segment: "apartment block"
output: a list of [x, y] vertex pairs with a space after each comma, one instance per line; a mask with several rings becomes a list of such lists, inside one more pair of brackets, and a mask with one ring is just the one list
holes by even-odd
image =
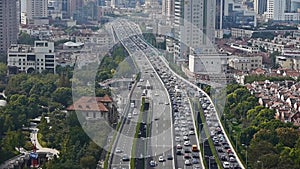
[[236, 56], [236, 57], [229, 59], [228, 63], [230, 67], [231, 67], [236, 70], [243, 71], [250, 71], [255, 69], [263, 67], [262, 66], [262, 57], [260, 56], [254, 56], [244, 57]]

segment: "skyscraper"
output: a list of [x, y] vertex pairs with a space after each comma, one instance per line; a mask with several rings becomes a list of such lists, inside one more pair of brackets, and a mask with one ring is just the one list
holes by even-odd
[[19, 22], [17, 6], [17, 0], [0, 0], [0, 23], [1, 21], [0, 28], [0, 52], [1, 54], [5, 54], [7, 51], [11, 44], [15, 44], [18, 42], [17, 41], [19, 30], [18, 24]]
[[183, 59], [187, 59], [186, 56], [188, 56], [189, 50], [191, 47], [195, 49], [205, 48], [209, 44], [214, 43], [215, 31], [216, 1], [208, 0], [194, 0], [190, 1], [186, 0], [175, 0], [175, 11], [174, 9], [175, 16], [174, 20], [175, 38], [179, 41], [175, 45], [175, 56]]
[[169, 17], [173, 16], [174, 14], [174, 0], [162, 0], [162, 15]]
[[255, 13], [260, 15], [263, 14], [267, 9], [267, 0], [254, 0], [254, 11], [257, 12]]

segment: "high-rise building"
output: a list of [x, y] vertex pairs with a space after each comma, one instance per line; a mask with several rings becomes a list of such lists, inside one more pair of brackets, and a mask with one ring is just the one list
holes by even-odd
[[217, 38], [223, 38], [223, 24], [224, 8], [225, 0], [216, 0], [216, 11], [215, 28], [216, 29], [215, 36]]
[[254, 10], [256, 13], [257, 14], [262, 15], [267, 9], [267, 1], [269, 0], [254, 0]]
[[0, 47], [0, 53], [2, 54], [6, 54], [7, 51], [11, 44], [13, 44], [17, 43], [18, 34], [19, 32], [19, 28], [18, 24], [19, 22], [17, 4], [17, 0], [0, 0]]
[[27, 0], [26, 7], [27, 14], [27, 18], [30, 19], [39, 18], [48, 17], [48, 0]]
[[267, 10], [264, 14], [266, 18], [266, 19], [270, 19], [278, 21], [299, 21], [300, 19], [300, 13], [298, 13], [298, 8], [299, 10], [300, 5], [298, 0], [268, 0], [267, 3]]
[[[33, 23], [35, 19], [46, 18], [48, 17], [48, 5], [48, 0], [21, 0], [21, 24], [26, 24]], [[49, 1], [50, 3], [55, 2], [55, 0], [51, 1]]]
[[78, 10], [83, 7], [83, 0], [69, 0], [69, 16], [70, 16], [72, 17], [74, 13]]
[[172, 17], [174, 14], [174, 0], [162, 0], [162, 15], [168, 17]]

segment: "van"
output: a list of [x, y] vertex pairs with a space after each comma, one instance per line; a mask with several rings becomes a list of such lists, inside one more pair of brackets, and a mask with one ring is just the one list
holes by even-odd
[[198, 149], [197, 145], [192, 145], [192, 150], [193, 152], [197, 152], [198, 150]]

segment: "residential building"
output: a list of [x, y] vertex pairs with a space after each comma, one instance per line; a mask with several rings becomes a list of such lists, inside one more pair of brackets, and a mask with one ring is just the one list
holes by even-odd
[[277, 119], [283, 122], [290, 122], [297, 126], [300, 126], [300, 97], [299, 92], [300, 84], [296, 82], [292, 81], [287, 81], [271, 82], [267, 80], [266, 81], [254, 82], [250, 84], [245, 85], [248, 90], [259, 100], [259, 104], [275, 111], [274, 116]]
[[242, 38], [251, 38], [252, 35], [254, 31], [248, 29], [236, 28], [231, 28], [230, 33], [231, 31], [231, 36], [235, 38], [241, 37]]
[[12, 74], [20, 72], [24, 72], [28, 73], [37, 72], [41, 73], [43, 70], [50, 72], [55, 73], [56, 62], [55, 61], [54, 43], [53, 42], [43, 41], [35, 41], [34, 46], [19, 44], [13, 45], [9, 48], [7, 58], [7, 64], [9, 68], [9, 73]]
[[260, 56], [252, 56], [246, 57], [236, 56], [233, 58], [229, 59], [228, 63], [230, 67], [234, 68], [233, 69], [245, 72], [248, 72], [255, 69], [263, 67], [262, 66], [262, 57]]
[[276, 57], [276, 63], [280, 65], [281, 68], [295, 70], [300, 70], [300, 51], [298, 50], [292, 51], [284, 50], [282, 55]]
[[24, 0], [22, 0], [27, 2], [20, 5], [26, 5], [21, 8], [23, 8], [23, 12], [25, 12], [26, 13], [22, 15], [25, 16], [27, 18], [22, 20], [27, 20], [27, 23], [32, 23], [34, 19], [48, 18], [48, 0]]
[[113, 99], [107, 95], [103, 96], [105, 97], [88, 97], [86, 96], [82, 97], [76, 101], [70, 106], [66, 109], [71, 113], [74, 112], [78, 113], [82, 113], [83, 117], [88, 121], [104, 120], [109, 122], [111, 124], [117, 122], [118, 116], [117, 107], [113, 101]]
[[232, 43], [230, 46], [232, 48], [237, 49], [244, 52], [249, 53], [257, 53], [259, 52], [259, 48], [254, 46], [241, 45], [241, 44]]
[[11, 44], [13, 44], [17, 43], [18, 36], [19, 30], [19, 19], [17, 13], [18, 9], [17, 8], [17, 1], [15, 0], [1, 0], [0, 3], [0, 54], [5, 55], [7, 51]]
[[111, 35], [106, 31], [102, 29], [100, 29], [100, 30], [91, 34], [79, 34], [74, 36], [75, 39], [77, 43], [82, 43], [86, 44], [90, 43], [95, 44], [102, 47], [106, 47], [107, 49], [111, 48], [113, 44], [113, 40]]

